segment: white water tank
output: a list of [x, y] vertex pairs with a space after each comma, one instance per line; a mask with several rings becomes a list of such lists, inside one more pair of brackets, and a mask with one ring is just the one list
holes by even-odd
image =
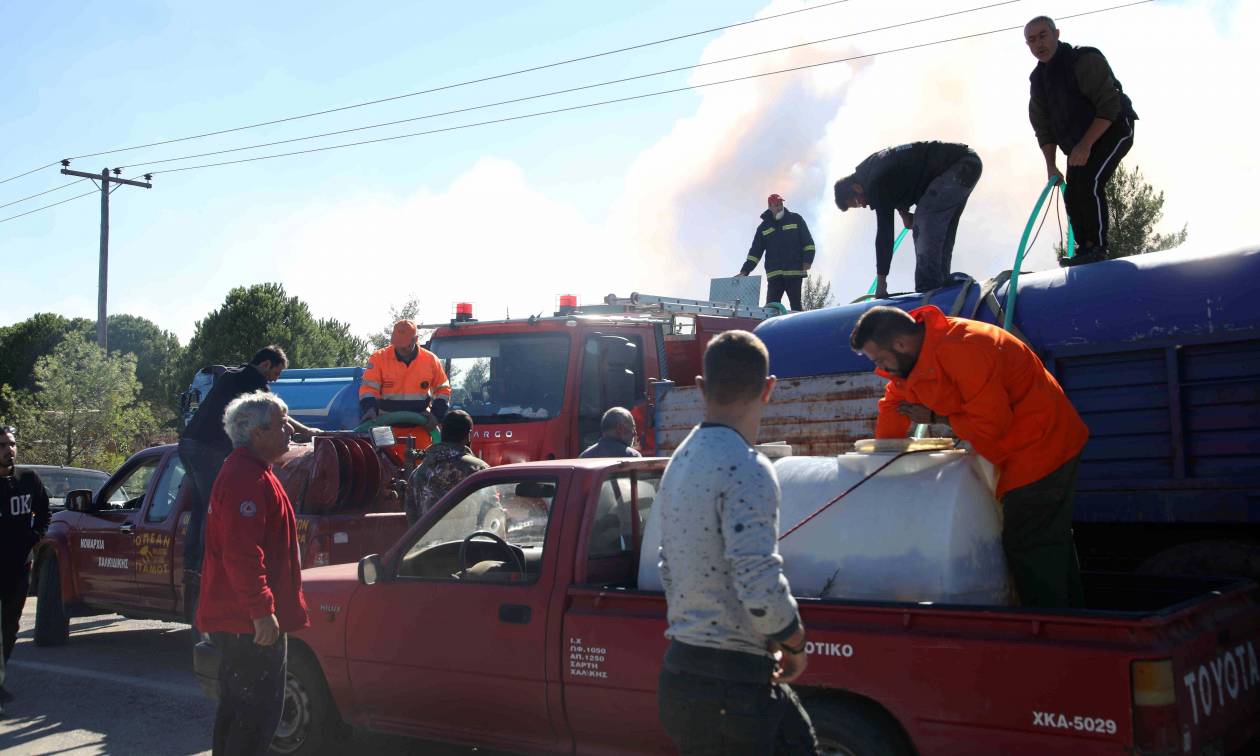
[[[1001, 543], [1001, 507], [994, 497], [993, 467], [973, 452], [948, 448], [953, 442], [934, 439], [858, 442], [859, 451], [834, 457], [785, 457], [774, 462], [782, 493], [779, 548], [794, 596], [983, 605], [1011, 605], [1010, 580]], [[639, 589], [660, 591], [659, 562], [660, 526], [657, 507], [653, 508], [646, 523], [640, 562]], [[926, 449], [903, 456], [794, 532], [788, 531], [908, 447]]]

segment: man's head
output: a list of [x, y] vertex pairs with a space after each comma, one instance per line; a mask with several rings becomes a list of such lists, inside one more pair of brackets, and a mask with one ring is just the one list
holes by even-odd
[[784, 201], [780, 194], [770, 194], [767, 200], [768, 208], [772, 214], [774, 214], [777, 218], [784, 210]]
[[898, 308], [885, 306], [877, 306], [868, 310], [859, 318], [851, 335], [850, 346], [873, 361], [878, 368], [892, 375], [904, 378], [908, 377], [916, 364], [923, 343], [923, 328], [913, 317]]
[[11, 426], [0, 426], [0, 476], [13, 475], [16, 457], [16, 429]]
[[449, 410], [441, 422], [441, 441], [455, 444], [468, 445], [474, 425], [471, 416], [463, 410]]
[[1024, 29], [1025, 42], [1034, 56], [1039, 62], [1046, 63], [1052, 58], [1057, 50], [1060, 33], [1053, 20], [1047, 16], [1037, 16], [1027, 23]]
[[290, 435], [286, 422], [287, 408], [285, 402], [273, 393], [258, 391], [239, 396], [227, 405], [224, 415], [224, 428], [234, 447], [247, 447], [267, 462], [276, 462], [288, 451]]
[[391, 336], [391, 344], [401, 357], [408, 357], [414, 355], [418, 348], [418, 337], [419, 333], [417, 325], [414, 321], [407, 319], [401, 319], [394, 324]]
[[611, 438], [621, 442], [628, 446], [632, 445], [636, 434], [636, 425], [632, 414], [624, 408], [614, 407], [606, 411], [602, 417], [600, 429], [603, 437]]
[[768, 352], [759, 338], [747, 331], [735, 330], [722, 333], [712, 339], [707, 346], [703, 356], [703, 376], [696, 379], [707, 405], [727, 411], [738, 411], [741, 407], [760, 404], [767, 402], [776, 379], [768, 375]]
[[869, 203], [862, 186], [857, 180], [856, 175], [851, 175], [837, 181], [834, 186], [835, 203], [842, 212], [852, 208], [869, 207]]
[[281, 347], [273, 344], [260, 349], [253, 357], [250, 362], [264, 377], [267, 382], [274, 382], [280, 377], [280, 373], [287, 367], [288, 361], [287, 356]]

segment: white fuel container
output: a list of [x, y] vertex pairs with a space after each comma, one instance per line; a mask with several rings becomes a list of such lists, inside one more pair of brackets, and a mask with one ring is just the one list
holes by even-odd
[[[1001, 518], [992, 466], [972, 451], [952, 448], [951, 439], [906, 439], [857, 442], [858, 451], [834, 457], [784, 457], [774, 462], [781, 488], [780, 543], [786, 573], [795, 596], [982, 605], [1010, 605], [1013, 597], [1001, 540]], [[644, 590], [662, 590], [659, 575], [660, 522], [654, 506], [645, 525], [639, 572], [639, 587]], [[924, 450], [901, 457], [792, 533], [788, 531], [907, 448]]]

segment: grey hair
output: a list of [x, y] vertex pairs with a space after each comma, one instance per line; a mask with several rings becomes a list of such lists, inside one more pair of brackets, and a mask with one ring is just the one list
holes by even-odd
[[1038, 23], [1043, 23], [1047, 24], [1051, 32], [1057, 31], [1056, 25], [1053, 19], [1044, 15], [1033, 17], [1024, 27], [1026, 31], [1031, 26]]
[[623, 429], [628, 430], [634, 427], [634, 420], [632, 414], [626, 409], [619, 407], [613, 407], [606, 411], [602, 417], [600, 428], [602, 434], [606, 434]]
[[268, 428], [272, 407], [278, 409], [282, 415], [287, 413], [287, 404], [272, 392], [257, 391], [242, 395], [232, 400], [226, 407], [223, 422], [224, 428], [234, 447], [248, 446], [252, 431], [258, 428]]

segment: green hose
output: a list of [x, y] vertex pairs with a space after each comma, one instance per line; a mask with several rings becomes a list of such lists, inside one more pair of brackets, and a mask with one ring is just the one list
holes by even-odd
[[429, 433], [432, 443], [439, 443], [441, 439], [440, 429], [432, 415], [428, 413], [400, 411], [384, 413], [371, 420], [364, 421], [352, 431], [362, 433], [370, 432], [371, 428], [381, 426], [417, 426], [424, 427]]
[[[902, 229], [902, 230], [894, 241], [893, 250], [893, 254], [894, 254], [910, 229], [908, 227]], [[867, 296], [874, 296], [878, 282], [878, 277], [872, 283], [867, 293]]]
[[[1050, 192], [1059, 181], [1057, 177], [1049, 179], [1042, 191], [1031, 214], [1021, 237], [1008, 285], [1006, 306], [1004, 317], [1003, 328], [1009, 331], [1013, 323], [1019, 275], [1029, 239], [1042, 207]], [[1069, 224], [1066, 257], [1073, 258], [1075, 244], [1074, 235]], [[1059, 185], [1065, 197], [1066, 187], [1065, 183]]]

